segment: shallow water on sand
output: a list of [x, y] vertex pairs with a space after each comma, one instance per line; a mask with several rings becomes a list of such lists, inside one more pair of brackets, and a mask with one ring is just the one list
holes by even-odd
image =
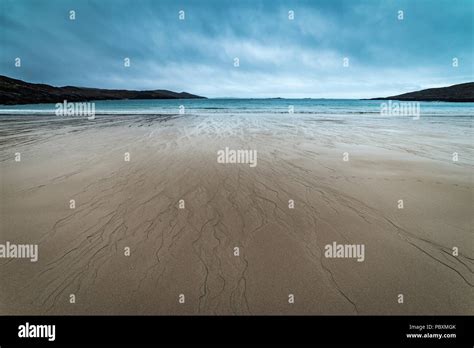
[[244, 125], [249, 128], [262, 129], [276, 134], [302, 132], [308, 135], [327, 137], [351, 143], [387, 148], [397, 148], [431, 158], [442, 160], [452, 156], [454, 152], [462, 154], [463, 162], [473, 164], [473, 131], [474, 103], [458, 103], [424, 102], [419, 103], [419, 115], [403, 115], [381, 114], [381, 105], [388, 101], [354, 100], [278, 99], [191, 99], [189, 100], [139, 100], [99, 101], [95, 102], [96, 119], [90, 122], [83, 116], [59, 117], [55, 115], [55, 104], [0, 106], [0, 146], [7, 146], [12, 144], [33, 141], [39, 131], [50, 129], [64, 131], [76, 131], [90, 127], [104, 127], [113, 125], [124, 124], [147, 127], [155, 123], [181, 117], [188, 119], [191, 128], [193, 123], [203, 120], [214, 120], [218, 131], [238, 131], [238, 127]]

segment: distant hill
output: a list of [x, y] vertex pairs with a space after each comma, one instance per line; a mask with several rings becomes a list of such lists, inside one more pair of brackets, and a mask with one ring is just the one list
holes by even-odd
[[154, 90], [144, 91], [103, 89], [67, 86], [63, 87], [55, 87], [44, 84], [36, 84], [30, 83], [0, 75], [0, 104], [8, 105], [21, 104], [54, 103], [63, 102], [65, 99], [69, 102], [76, 102], [96, 100], [111, 100], [134, 99], [186, 99], [205, 98], [184, 92], [179, 93], [166, 90]]
[[469, 82], [467, 83], [459, 84], [446, 87], [425, 89], [420, 91], [413, 92], [387, 97], [372, 98], [371, 100], [389, 100], [412, 101], [434, 101], [457, 102], [474, 102], [474, 82]]

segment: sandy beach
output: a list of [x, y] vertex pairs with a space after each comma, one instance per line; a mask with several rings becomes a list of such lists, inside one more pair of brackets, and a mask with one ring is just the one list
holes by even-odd
[[[278, 120], [274, 117], [169, 115], [160, 117], [143, 115], [61, 120], [47, 116], [4, 119], [0, 149], [1, 171], [1, 242], [38, 244], [38, 262], [22, 259], [0, 259], [0, 314], [224, 314], [324, 314], [474, 314], [473, 182], [472, 144], [457, 146], [456, 140], [407, 129], [389, 140], [387, 131], [367, 126], [349, 127], [336, 118], [316, 121], [307, 118]], [[225, 148], [257, 150], [259, 160], [254, 168], [244, 163], [217, 163], [217, 152]], [[365, 260], [325, 257], [325, 246], [334, 242], [365, 245]], [[459, 162], [453, 162], [450, 153], [463, 148]], [[21, 153], [21, 161], [15, 162], [15, 153]], [[459, 255], [453, 256], [453, 247], [459, 248]]]

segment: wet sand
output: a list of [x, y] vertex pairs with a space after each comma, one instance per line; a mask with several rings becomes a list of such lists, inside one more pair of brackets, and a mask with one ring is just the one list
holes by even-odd
[[[95, 121], [24, 118], [25, 122], [4, 119], [0, 150], [1, 170], [1, 224], [0, 243], [39, 244], [39, 259], [36, 263], [25, 259], [0, 259], [0, 314], [428, 314], [474, 314], [473, 181], [473, 165], [465, 161], [453, 162], [449, 156], [433, 155], [443, 141], [425, 134], [415, 141], [408, 129], [404, 137], [414, 142], [392, 141], [372, 127], [348, 128], [337, 120], [285, 122], [263, 117], [174, 115], [161, 117], [145, 116], [98, 117]], [[223, 164], [216, 162], [217, 151], [225, 148], [258, 150], [258, 164], [254, 169], [247, 164]], [[362, 263], [350, 258], [325, 258], [324, 247], [332, 242], [365, 245], [365, 259]], [[15, 152], [21, 152], [21, 162], [14, 162]], [[472, 146], [460, 158], [472, 156]], [[343, 161], [343, 152], [349, 152], [349, 161]], [[403, 294], [405, 303], [398, 303], [398, 294]], [[453, 247], [459, 248], [459, 256], [453, 256]], [[75, 209], [70, 209], [71, 198], [77, 203]], [[123, 160], [126, 152], [130, 153], [130, 162]], [[70, 293], [75, 295], [75, 303], [70, 304]], [[240, 255], [235, 257], [234, 247], [239, 247]], [[179, 200], [184, 200], [185, 209], [180, 209]], [[289, 200], [294, 200], [294, 209], [289, 209]], [[405, 208], [397, 209], [401, 198]], [[294, 304], [288, 301], [290, 294], [294, 295]], [[130, 248], [130, 256], [125, 255], [124, 248]]]

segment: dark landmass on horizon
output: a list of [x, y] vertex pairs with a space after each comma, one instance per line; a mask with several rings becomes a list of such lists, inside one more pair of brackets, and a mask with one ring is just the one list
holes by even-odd
[[128, 90], [100, 89], [96, 88], [76, 87], [72, 86], [56, 87], [45, 84], [34, 84], [0, 75], [0, 104], [6, 105], [25, 104], [56, 103], [66, 100], [69, 102], [82, 102], [96, 100], [116, 100], [157, 99], [187, 99], [206, 98], [184, 92], [179, 93], [167, 90], [148, 90], [142, 91]]
[[[206, 97], [195, 95], [185, 92], [175, 92], [167, 90], [119, 90], [69, 86], [59, 87], [43, 84], [29, 83], [18, 79], [14, 79], [0, 74], [0, 105], [40, 104], [45, 103], [72, 102], [81, 102], [97, 100], [123, 100], [156, 99], [207, 99]], [[394, 96], [363, 99], [360, 100], [388, 100], [411, 101], [431, 101], [454, 102], [474, 102], [474, 82], [469, 82], [445, 87], [425, 89], [418, 91], [406, 93]], [[264, 98], [262, 99], [285, 99], [280, 97]], [[320, 99], [318, 98], [301, 98], [304, 99]]]
[[388, 100], [411, 101], [432, 101], [455, 102], [474, 102], [474, 82], [470, 82], [466, 83], [458, 84], [446, 87], [425, 89], [418, 91], [406, 93], [394, 96], [386, 97], [372, 98], [368, 100]]

